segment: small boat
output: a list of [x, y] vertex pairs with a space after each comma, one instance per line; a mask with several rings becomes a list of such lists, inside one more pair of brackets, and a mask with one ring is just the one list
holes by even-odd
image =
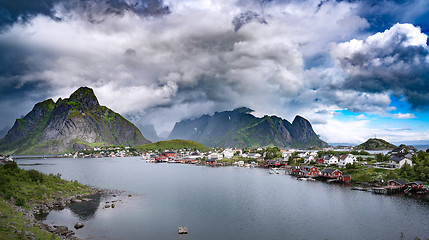
[[188, 234], [188, 230], [187, 227], [178, 227], [178, 234]]
[[280, 172], [276, 169], [272, 168], [269, 172], [269, 174], [280, 174]]
[[176, 159], [172, 159], [174, 160], [169, 160], [168, 163], [181, 163], [181, 161]]

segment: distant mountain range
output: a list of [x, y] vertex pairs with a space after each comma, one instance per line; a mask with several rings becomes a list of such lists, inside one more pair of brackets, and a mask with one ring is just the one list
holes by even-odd
[[208, 147], [258, 147], [271, 146], [300, 148], [315, 147], [325, 147], [329, 145], [318, 138], [309, 121], [300, 116], [296, 116], [292, 123], [276, 116], [265, 116], [261, 118], [256, 117], [251, 114], [252, 110], [248, 108], [242, 107], [234, 110], [215, 113], [213, 116], [205, 115], [193, 120], [183, 120], [176, 123], [168, 139], [185, 139], [199, 142]]
[[141, 133], [139, 129], [119, 114], [104, 106], [100, 105], [92, 89], [85, 87], [81, 87], [68, 98], [64, 99], [59, 99], [56, 103], [51, 99], [46, 100], [35, 105], [31, 112], [21, 119], [17, 119], [14, 125], [8, 132], [4, 138], [0, 140], [0, 152], [7, 154], [36, 154], [59, 153], [67, 152], [102, 145], [138, 145], [150, 143]]

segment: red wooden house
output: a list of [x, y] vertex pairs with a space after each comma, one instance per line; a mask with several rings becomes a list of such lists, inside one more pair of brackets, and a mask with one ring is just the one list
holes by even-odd
[[207, 159], [206, 161], [206, 165], [207, 164], [213, 165], [217, 163], [217, 159]]
[[422, 181], [415, 181], [417, 182], [412, 182], [407, 184], [407, 186], [409, 186], [414, 189], [418, 189], [423, 188], [424, 184]]
[[320, 172], [318, 168], [313, 166], [305, 166], [304, 169], [305, 170], [309, 172], [310, 172], [310, 176], [319, 176], [320, 174]]
[[340, 181], [345, 182], [350, 182], [351, 180], [351, 176], [349, 175], [341, 175], [339, 178]]
[[404, 180], [400, 179], [397, 180], [389, 180], [387, 184], [387, 187], [398, 187], [402, 188], [406, 186], [409, 183]]
[[300, 167], [302, 166], [291, 166], [290, 170], [290, 174], [293, 175], [298, 175], [302, 168]]
[[266, 160], [265, 165], [267, 167], [279, 167], [285, 164], [282, 164], [281, 159], [280, 160], [278, 159], [274, 160]]
[[164, 155], [165, 156], [168, 158], [174, 158], [175, 157], [175, 153], [173, 152], [165, 152]]
[[326, 168], [322, 170], [320, 176], [322, 176], [328, 178], [334, 178], [339, 179], [342, 175], [341, 171], [340, 171], [336, 169], [332, 169]]

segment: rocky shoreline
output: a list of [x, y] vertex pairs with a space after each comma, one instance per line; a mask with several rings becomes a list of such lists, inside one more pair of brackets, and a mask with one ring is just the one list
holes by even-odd
[[[70, 229], [66, 226], [50, 225], [44, 223], [36, 217], [42, 215], [47, 215], [52, 210], [59, 210], [63, 209], [70, 204], [75, 203], [79, 203], [85, 201], [91, 201], [91, 196], [97, 194], [106, 193], [106, 190], [101, 190], [93, 188], [91, 193], [87, 194], [79, 194], [70, 196], [66, 196], [60, 191], [56, 193], [56, 198], [53, 200], [38, 204], [32, 204], [28, 209], [17, 206], [12, 198], [8, 203], [13, 207], [14, 211], [22, 213], [24, 218], [30, 221], [30, 227], [37, 227], [44, 231], [52, 233], [56, 235], [63, 240], [81, 240], [77, 236], [76, 238], [74, 230]], [[18, 234], [23, 234], [29, 239], [35, 239], [31, 232], [27, 232]], [[84, 225], [78, 221], [75, 225], [76, 229], [82, 228]]]

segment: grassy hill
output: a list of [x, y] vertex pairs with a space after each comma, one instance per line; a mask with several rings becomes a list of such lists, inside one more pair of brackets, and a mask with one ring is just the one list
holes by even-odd
[[388, 150], [396, 148], [396, 146], [382, 139], [372, 138], [370, 138], [365, 142], [355, 147], [355, 149], [370, 150]]
[[174, 139], [174, 140], [165, 141], [161, 141], [149, 144], [137, 146], [133, 147], [139, 151], [160, 150], [165, 151], [163, 150], [170, 149], [180, 149], [184, 148], [189, 149], [187, 148], [203, 151], [207, 150], [208, 148], [201, 144], [197, 142], [189, 140]]

